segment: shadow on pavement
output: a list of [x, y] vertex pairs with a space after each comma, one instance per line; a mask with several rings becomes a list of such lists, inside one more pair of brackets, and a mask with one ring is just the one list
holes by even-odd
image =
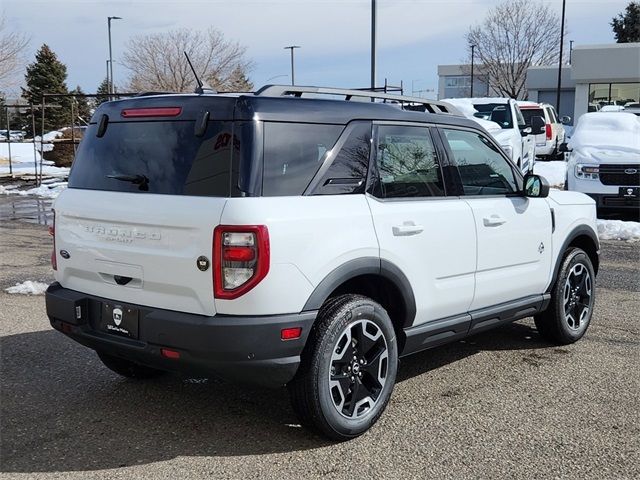
[[[186, 380], [172, 375], [141, 382], [122, 379], [102, 366], [94, 352], [80, 346], [53, 330], [2, 337], [1, 342], [2, 360], [0, 425], [2, 434], [0, 458], [2, 472], [51, 472], [106, 469], [168, 460], [180, 456], [228, 456], [263, 454], [312, 449], [330, 445], [325, 441], [301, 428], [289, 406], [286, 389], [264, 390], [230, 384], [215, 380]], [[463, 341], [421, 353], [402, 360], [398, 381], [402, 381], [486, 350], [518, 350], [545, 347], [535, 330], [523, 324], [513, 324]]]

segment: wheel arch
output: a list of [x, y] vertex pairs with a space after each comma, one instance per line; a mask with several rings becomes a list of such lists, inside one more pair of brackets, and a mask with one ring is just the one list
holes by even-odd
[[564, 255], [569, 248], [574, 247], [582, 249], [589, 257], [594, 267], [594, 271], [597, 275], [599, 268], [599, 240], [596, 232], [591, 228], [585, 225], [581, 225], [573, 229], [564, 241], [556, 259], [554, 266], [553, 276], [547, 291], [548, 294], [555, 284], [557, 279]]
[[374, 257], [365, 257], [348, 261], [331, 272], [318, 284], [305, 304], [303, 310], [318, 310], [327, 299], [341, 294], [350, 293], [362, 294], [371, 298], [382, 305], [387, 311], [391, 319], [399, 339], [403, 338], [403, 330], [413, 324], [416, 313], [416, 307], [414, 293], [409, 281], [400, 268], [391, 262]]

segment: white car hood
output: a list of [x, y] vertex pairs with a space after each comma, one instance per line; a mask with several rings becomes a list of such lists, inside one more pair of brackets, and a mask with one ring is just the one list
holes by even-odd
[[550, 189], [548, 198], [551, 203], [555, 203], [559, 205], [586, 205], [595, 204], [595, 201], [590, 197], [582, 193], [573, 191], [567, 191], [554, 189]]

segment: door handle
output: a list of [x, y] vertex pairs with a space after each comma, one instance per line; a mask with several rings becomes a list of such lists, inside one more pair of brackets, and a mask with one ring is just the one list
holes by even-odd
[[416, 225], [412, 222], [404, 222], [403, 225], [393, 226], [392, 231], [394, 236], [410, 236], [422, 233], [424, 231], [424, 227], [420, 225]]
[[505, 223], [506, 223], [506, 219], [505, 219], [499, 215], [495, 214], [493, 214], [488, 217], [484, 217], [483, 219], [483, 223], [485, 227], [499, 226]]

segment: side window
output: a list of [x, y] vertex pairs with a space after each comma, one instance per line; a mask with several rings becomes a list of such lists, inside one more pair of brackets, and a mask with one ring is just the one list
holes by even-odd
[[419, 197], [442, 196], [444, 192], [441, 170], [431, 137], [429, 129], [424, 127], [402, 126], [379, 126], [378, 133], [376, 159], [376, 165], [378, 174], [373, 191], [374, 195], [380, 198]]
[[518, 191], [517, 184], [511, 165], [499, 152], [498, 148], [482, 135], [478, 133], [470, 131], [444, 129], [445, 138], [453, 155], [453, 159], [460, 176], [465, 195], [495, 195], [513, 193]]
[[371, 123], [360, 123], [353, 128], [327, 171], [313, 193], [322, 195], [351, 194], [364, 193], [367, 175], [371, 144]]
[[548, 108], [551, 120], [551, 123], [560, 123], [558, 119], [557, 114], [554, 107], [546, 107]]
[[343, 129], [341, 125], [307, 124], [283, 123], [264, 122], [264, 143], [263, 196], [296, 196], [302, 194], [321, 165], [321, 160], [325, 153], [332, 148]]

